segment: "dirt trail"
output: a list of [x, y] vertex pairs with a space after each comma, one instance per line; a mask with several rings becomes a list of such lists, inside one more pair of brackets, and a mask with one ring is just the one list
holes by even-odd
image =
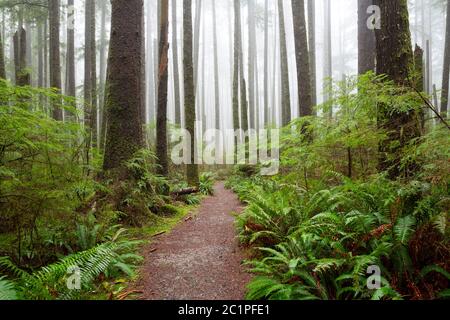
[[238, 245], [232, 212], [238, 212], [242, 211], [242, 205], [234, 194], [230, 191], [225, 189], [223, 183], [218, 183], [215, 188], [215, 196], [206, 198], [202, 203], [196, 216], [192, 219], [184, 222], [177, 226], [170, 234], [162, 235], [146, 249], [144, 266], [141, 271], [141, 278], [138, 285], [143, 292], [141, 299], [156, 300], [239, 300], [244, 298], [245, 288], [251, 277], [241, 264], [244, 256]]

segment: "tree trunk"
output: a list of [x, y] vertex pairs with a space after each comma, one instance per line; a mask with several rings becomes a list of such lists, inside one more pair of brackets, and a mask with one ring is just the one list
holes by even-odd
[[291, 108], [290, 95], [289, 74], [288, 59], [286, 38], [286, 34], [284, 12], [284, 7], [283, 0], [278, 0], [278, 5], [280, 41], [280, 47], [281, 69], [281, 73], [282, 81], [281, 79], [282, 91], [281, 99], [282, 117], [282, 126], [286, 126], [291, 120]]
[[143, 134], [140, 110], [142, 97], [141, 92], [142, 88], [140, 78], [142, 62], [142, 38], [143, 0], [112, 0], [112, 13], [110, 46], [108, 62], [106, 107], [107, 115], [107, 133], [104, 162], [104, 170], [124, 169], [124, 162], [132, 158], [137, 151], [143, 147]]
[[312, 115], [311, 87], [310, 70], [310, 65], [308, 47], [307, 33], [305, 15], [305, 7], [304, 0], [292, 0], [292, 6], [294, 26], [295, 47], [297, 67], [298, 96], [299, 98], [299, 113], [300, 117], [308, 116]]
[[317, 87], [316, 62], [316, 28], [315, 24], [316, 19], [315, 14], [316, 14], [315, 5], [315, 0], [308, 0], [308, 40], [310, 63], [310, 67], [311, 89], [311, 102], [313, 106], [317, 106]]
[[[234, 12], [234, 51], [233, 74], [233, 89], [232, 87], [233, 95], [232, 103], [233, 121], [233, 129], [238, 130], [240, 126], [239, 119], [239, 101], [240, 97], [239, 92], [239, 84], [240, 80], [239, 75], [239, 60], [241, 47], [239, 34], [240, 30], [240, 4], [239, 0], [233, 0]], [[236, 145], [237, 147], [237, 140], [234, 141], [235, 147], [235, 154], [237, 154]]]
[[358, 0], [358, 74], [362, 75], [369, 71], [375, 71], [375, 59], [376, 51], [375, 34], [374, 30], [369, 28], [367, 23], [369, 18], [369, 16], [367, 12], [369, 7], [373, 4], [373, 0]]
[[97, 111], [98, 102], [97, 77], [96, 46], [96, 0], [91, 0], [91, 8], [89, 18], [91, 20], [90, 25], [90, 43], [91, 41], [90, 49], [91, 71], [91, 77], [90, 75], [91, 83], [91, 91], [92, 89], [91, 98], [91, 122], [90, 126], [92, 131], [92, 147], [97, 147], [98, 137], [97, 117], [98, 109]]
[[200, 28], [202, 9], [202, 0], [196, 0], [195, 24], [194, 29], [195, 27], [194, 34], [194, 83], [196, 90], [197, 88], [197, 80], [199, 69], [199, 62], [198, 64], [199, 57], [200, 51], [199, 53], [200, 35]]
[[106, 23], [107, 5], [107, 1], [103, 0], [101, 2], [101, 20], [100, 43], [100, 48], [99, 83], [99, 108], [100, 106], [99, 119], [100, 133], [99, 146], [101, 150], [104, 150], [105, 136], [106, 123], [105, 110], [105, 104], [104, 106], [105, 98], [106, 67], [106, 63], [107, 51], [106, 53], [107, 45]]
[[183, 0], [184, 17], [183, 24], [183, 53], [184, 81], [185, 103], [185, 114], [186, 128], [190, 135], [190, 158], [186, 170], [188, 184], [192, 186], [199, 186], [199, 180], [198, 167], [195, 160], [196, 151], [195, 150], [195, 123], [196, 117], [195, 96], [193, 58], [192, 41], [192, 2], [189, 0]]
[[269, 0], [265, 0], [264, 15], [264, 126], [268, 125], [269, 121]]
[[20, 30], [15, 33], [13, 38], [14, 46], [14, 56], [15, 70], [16, 86], [25, 86], [30, 85], [30, 75], [27, 69], [26, 54], [27, 56], [26, 50], [27, 34], [25, 29], [21, 28]]
[[168, 66], [169, 58], [168, 60], [169, 42], [169, 0], [161, 0], [161, 17], [159, 31], [159, 54], [160, 60], [158, 72], [158, 99], [157, 122], [157, 127], [156, 138], [157, 142], [156, 149], [156, 155], [158, 159], [158, 172], [160, 175], [167, 176], [169, 172], [168, 158], [167, 133], [167, 103], [168, 81]]
[[[49, 20], [50, 42], [49, 40], [50, 54], [49, 58], [50, 64], [50, 87], [55, 88], [59, 93], [61, 90], [61, 74], [60, 51], [60, 0], [49, 0]], [[54, 119], [58, 121], [63, 121], [63, 115], [61, 107], [61, 103], [60, 99], [56, 98], [52, 100], [52, 114]]]
[[237, 27], [238, 32], [239, 52], [239, 68], [240, 90], [240, 97], [241, 119], [241, 128], [244, 132], [248, 131], [249, 126], [248, 119], [248, 109], [247, 92], [244, 71], [243, 45], [242, 37], [241, 16], [241, 12], [240, 3], [239, 1], [237, 17], [238, 21]]
[[37, 85], [39, 89], [40, 88], [44, 87], [44, 57], [43, 44], [45, 40], [42, 24], [38, 23], [37, 29], [38, 45], [38, 52], [37, 50], [38, 58], [38, 81]]
[[177, 15], [177, 0], [172, 0], [172, 55], [173, 59], [172, 60], [174, 79], [173, 78], [174, 83], [174, 87], [175, 119], [175, 124], [181, 127], [181, 110], [180, 87], [179, 69], [178, 48], [178, 38]]
[[[220, 83], [219, 67], [218, 52], [218, 45], [217, 40], [218, 36], [217, 31], [217, 23], [216, 6], [216, 2], [212, 0], [213, 20], [213, 43], [214, 49], [213, 47], [214, 55], [214, 74], [215, 82], [214, 80], [215, 90], [215, 124], [214, 129], [219, 130], [220, 128]], [[217, 148], [217, 143], [216, 146], [216, 152], [218, 151]], [[218, 141], [218, 139], [215, 140]]]
[[[411, 37], [409, 27], [409, 17], [408, 13], [407, 0], [388, 1], [380, 0], [376, 0], [376, 4], [381, 8], [381, 29], [376, 31], [377, 57], [377, 74], [381, 75], [383, 74], [399, 86], [403, 86], [412, 85], [410, 77], [410, 71], [413, 67], [413, 56], [411, 44]], [[412, 112], [392, 112], [392, 110], [388, 110], [386, 106], [380, 105], [379, 110], [379, 123], [388, 133], [387, 139], [380, 144], [380, 170], [388, 171], [389, 177], [393, 179], [397, 178], [401, 173], [400, 163], [401, 149], [412, 139], [416, 138], [421, 134], [417, 124], [416, 115]], [[407, 167], [405, 176], [409, 171]]]
[[255, 91], [255, 66], [256, 52], [255, 48], [256, 44], [256, 26], [255, 15], [254, 0], [248, 0], [248, 73], [249, 103], [250, 129], [254, 129], [256, 121], [255, 116], [255, 98], [256, 100]]
[[[66, 96], [73, 97], [77, 96], [76, 95], [75, 68], [75, 39], [74, 24], [73, 24], [75, 12], [74, 4], [74, 0], [68, 0], [67, 19], [67, 43], [66, 66], [66, 80], [67, 78], [66, 87]], [[73, 117], [72, 113], [69, 117]]]
[[147, 61], [148, 71], [147, 82], [146, 86], [147, 86], [148, 115], [147, 122], [152, 123], [155, 119], [155, 75], [155, 65], [154, 61], [157, 60], [153, 57], [155, 56], [154, 51], [154, 38], [152, 38], [152, 31], [151, 24], [152, 26], [151, 17], [151, 2], [146, 0], [147, 18]]
[[449, 85], [450, 69], [450, 0], [447, 0], [447, 15], [446, 19], [445, 50], [444, 54], [443, 73], [442, 83], [441, 102], [441, 113], [444, 118], [447, 118], [448, 114]]
[[[332, 80], [332, 52], [331, 29], [331, 0], [324, 0], [325, 15], [324, 16], [324, 29], [325, 27], [324, 34], [324, 82], [323, 80], [324, 103], [328, 102], [331, 98], [329, 90], [329, 85]], [[334, 107], [330, 106], [330, 111], [329, 116], [332, 117], [333, 113], [333, 108]]]
[[5, 60], [4, 55], [4, 47], [2, 39], [2, 35], [0, 33], [0, 79], [4, 79], [6, 80]]

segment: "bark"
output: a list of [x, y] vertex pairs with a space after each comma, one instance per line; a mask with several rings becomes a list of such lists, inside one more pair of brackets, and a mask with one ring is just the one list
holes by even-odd
[[292, 6], [294, 26], [295, 49], [297, 68], [297, 74], [299, 105], [299, 113], [300, 117], [308, 116], [312, 115], [311, 81], [310, 74], [310, 63], [309, 58], [307, 34], [305, 14], [305, 5], [304, 0], [292, 0]]
[[195, 160], [195, 122], [196, 118], [195, 97], [194, 77], [192, 41], [192, 2], [189, 0], [183, 0], [183, 12], [184, 16], [183, 23], [183, 54], [184, 81], [185, 103], [185, 114], [186, 128], [190, 134], [191, 137], [190, 142], [190, 155], [189, 164], [187, 164], [186, 172], [188, 184], [192, 186], [199, 186], [199, 180], [198, 167]]
[[[324, 86], [323, 90], [324, 94], [324, 102], [328, 102], [331, 98], [329, 91], [329, 84], [332, 79], [332, 53], [331, 30], [331, 4], [330, 0], [324, 0], [325, 15], [324, 16], [324, 26], [325, 30], [324, 35], [324, 80]], [[331, 118], [333, 114], [333, 110], [331, 105], [329, 117]]]
[[[60, 0], [49, 0], [49, 26], [50, 36], [49, 45], [50, 49], [49, 53], [50, 69], [50, 87], [54, 88], [57, 92], [61, 93], [61, 74], [60, 51]], [[54, 98], [52, 101], [52, 114], [54, 119], [58, 121], [63, 121], [63, 115], [61, 107], [61, 100], [58, 98]]]
[[144, 146], [143, 133], [140, 112], [142, 88], [140, 78], [142, 62], [142, 37], [143, 0], [112, 0], [111, 38], [108, 62], [106, 107], [107, 115], [107, 134], [103, 169], [108, 170], [117, 169], [121, 172], [124, 168], [124, 162], [133, 157], [135, 153]]
[[264, 126], [268, 125], [269, 121], [269, 30], [269, 0], [265, 0], [264, 15]]
[[[381, 10], [381, 29], [376, 31], [377, 54], [376, 58], [377, 64], [377, 74], [383, 74], [399, 86], [412, 86], [410, 71], [413, 67], [413, 56], [411, 44], [411, 36], [409, 28], [409, 17], [408, 13], [407, 0], [390, 1], [376, 0], [375, 4], [379, 6]], [[379, 169], [383, 171], [388, 171], [389, 177], [393, 179], [399, 177], [402, 172], [400, 166], [401, 149], [411, 140], [419, 136], [420, 132], [417, 122], [417, 118], [414, 112], [401, 112], [388, 110], [386, 105], [380, 105], [379, 110], [379, 123], [381, 127], [387, 131], [387, 139], [380, 144], [380, 158]], [[413, 168], [407, 168], [403, 175], [408, 175], [408, 171], [415, 169]]]
[[90, 49], [91, 71], [91, 77], [90, 75], [92, 93], [91, 94], [91, 122], [90, 126], [92, 131], [92, 146], [97, 148], [98, 137], [97, 118], [98, 109], [97, 111], [98, 103], [97, 77], [96, 46], [96, 0], [91, 0], [91, 8], [89, 17], [90, 21], [90, 43], [91, 41]]
[[15, 72], [16, 86], [25, 86], [30, 85], [30, 76], [29, 72], [27, 68], [26, 55], [27, 55], [26, 50], [27, 34], [25, 29], [22, 28], [14, 34], [13, 43], [14, 41], [14, 52]]
[[239, 80], [240, 82], [239, 73], [239, 62], [240, 50], [241, 50], [239, 38], [240, 14], [240, 10], [239, 6], [240, 6], [239, 0], [233, 0], [234, 2], [233, 7], [234, 5], [234, 51], [233, 74], [233, 98], [232, 102], [233, 122], [233, 129], [236, 130], [240, 128], [239, 119]]
[[450, 69], [450, 0], [447, 0], [447, 7], [446, 26], [445, 43], [443, 73], [442, 81], [441, 104], [441, 114], [445, 119], [448, 115], [449, 87]]
[[373, 4], [373, 0], [358, 0], [358, 72], [360, 75], [364, 74], [369, 71], [375, 71], [375, 57], [376, 51], [375, 34], [374, 30], [368, 29], [367, 22], [369, 18], [369, 14], [367, 12], [368, 8]]
[[248, 0], [248, 57], [248, 73], [249, 101], [250, 129], [254, 129], [255, 127], [255, 89], [255, 66], [256, 52], [255, 48], [256, 44], [256, 25], [254, 7], [254, 0]]
[[48, 26], [48, 20], [50, 19], [45, 19], [44, 25], [43, 36], [43, 87], [48, 87], [49, 83], [49, 63], [48, 59], [49, 57]]
[[[214, 49], [213, 47], [214, 55], [214, 73], [215, 79], [214, 83], [215, 93], [215, 124], [214, 129], [219, 130], [220, 128], [220, 81], [219, 71], [218, 48], [217, 38], [218, 40], [217, 28], [216, 2], [212, 1], [213, 17], [213, 43]], [[217, 148], [218, 147], [216, 144], [216, 151], [218, 151]]]
[[2, 34], [0, 34], [0, 79], [6, 79], [5, 61], [4, 54], [4, 47], [2, 39]]
[[278, 0], [278, 5], [280, 41], [280, 47], [281, 69], [281, 80], [282, 92], [281, 97], [282, 119], [282, 126], [286, 126], [291, 120], [291, 106], [290, 97], [289, 74], [288, 59], [286, 39], [286, 34], [284, 12], [284, 7], [283, 0]]
[[240, 1], [237, 7], [237, 12], [236, 16], [237, 22], [237, 30], [239, 49], [238, 51], [239, 55], [239, 75], [240, 99], [241, 121], [241, 128], [243, 131], [247, 131], [249, 127], [248, 120], [248, 107], [247, 94], [246, 83], [244, 73], [244, 69], [243, 46], [242, 36], [241, 19], [241, 14]]
[[37, 29], [38, 45], [38, 53], [37, 51], [38, 57], [38, 88], [40, 88], [44, 87], [44, 59], [43, 44], [45, 40], [43, 32], [42, 24], [38, 23]]
[[147, 16], [147, 55], [148, 75], [147, 90], [148, 98], [147, 96], [148, 102], [148, 115], [147, 122], [150, 123], [154, 121], [155, 117], [155, 76], [154, 78], [155, 71], [155, 67], [154, 58], [155, 54], [154, 53], [153, 38], [151, 37], [152, 33], [151, 22], [151, 2], [146, 0]]
[[107, 4], [106, 0], [102, 0], [101, 9], [101, 21], [100, 44], [100, 66], [99, 83], [100, 87], [99, 94], [99, 104], [100, 110], [99, 115], [100, 135], [99, 146], [101, 150], [104, 150], [106, 123], [105, 106], [104, 102], [105, 102], [106, 87], [105, 89], [106, 75], [107, 41], [106, 28], [106, 24]]
[[194, 84], [196, 89], [197, 87], [197, 75], [199, 71], [199, 62], [198, 64], [200, 51], [199, 52], [200, 46], [199, 48], [200, 40], [200, 28], [202, 9], [202, 0], [196, 0], [195, 24], [194, 29], [195, 27], [194, 34]]
[[[75, 14], [74, 7], [74, 0], [68, 0], [68, 5], [67, 18], [68, 22], [67, 27], [67, 43], [66, 66], [66, 80], [67, 78], [66, 87], [66, 96], [72, 97], [76, 96], [75, 69], [75, 38], [74, 25], [71, 25], [71, 19], [73, 22], [74, 14]], [[73, 115], [69, 115], [69, 118], [74, 116]]]
[[311, 91], [311, 102], [313, 106], [317, 106], [317, 91], [316, 58], [316, 25], [315, 27], [316, 22], [315, 13], [316, 15], [315, 4], [315, 0], [308, 0], [308, 42], [310, 62]]
[[175, 124], [181, 127], [181, 110], [180, 87], [179, 69], [178, 48], [178, 38], [177, 15], [177, 0], [172, 0], [172, 60], [174, 79], [173, 78], [174, 84], [174, 92], [175, 114]]
[[167, 176], [169, 172], [168, 157], [167, 134], [167, 104], [168, 82], [168, 66], [169, 58], [168, 60], [169, 42], [169, 0], [161, 0], [161, 14], [159, 38], [160, 39], [159, 48], [159, 54], [160, 60], [158, 72], [158, 103], [156, 133], [156, 138], [157, 142], [156, 149], [156, 154], [158, 161], [158, 172], [160, 175]]

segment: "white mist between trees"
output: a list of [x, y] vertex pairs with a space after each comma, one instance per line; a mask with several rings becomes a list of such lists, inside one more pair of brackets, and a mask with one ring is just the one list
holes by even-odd
[[[203, 135], [196, 135], [193, 142], [191, 135], [188, 130], [183, 129], [173, 130], [170, 136], [170, 143], [173, 145], [171, 153], [171, 161], [176, 165], [182, 165], [191, 164], [191, 150], [190, 145], [194, 144], [194, 149], [196, 153], [194, 164], [217, 165], [242, 165], [246, 164], [253, 165], [262, 165], [261, 172], [262, 175], [274, 175], [278, 173], [280, 158], [279, 150], [280, 140], [280, 130], [276, 129], [263, 129], [257, 130], [251, 129], [246, 131], [229, 129], [224, 130], [210, 129], [205, 130]], [[199, 121], [195, 123], [197, 128], [202, 128], [202, 122]]]

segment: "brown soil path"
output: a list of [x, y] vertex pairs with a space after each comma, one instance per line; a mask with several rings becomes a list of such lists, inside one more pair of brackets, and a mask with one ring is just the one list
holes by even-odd
[[143, 291], [141, 298], [148, 300], [239, 300], [244, 298], [246, 284], [250, 281], [251, 277], [240, 263], [244, 260], [244, 253], [239, 249], [232, 213], [242, 211], [242, 205], [234, 194], [230, 191], [225, 189], [223, 183], [218, 183], [215, 187], [215, 195], [204, 200], [194, 218], [179, 225], [169, 234], [160, 236], [145, 252], [145, 262], [141, 272], [141, 278], [138, 284], [139, 289]]

